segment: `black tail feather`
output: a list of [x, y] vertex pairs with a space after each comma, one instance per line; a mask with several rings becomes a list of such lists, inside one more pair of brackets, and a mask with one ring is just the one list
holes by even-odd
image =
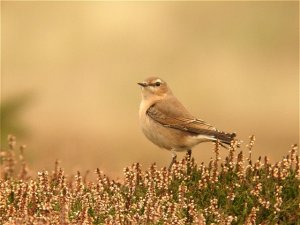
[[232, 133], [218, 132], [215, 136], [215, 138], [219, 140], [221, 144], [223, 144], [230, 145], [235, 138], [236, 137], [236, 133]]

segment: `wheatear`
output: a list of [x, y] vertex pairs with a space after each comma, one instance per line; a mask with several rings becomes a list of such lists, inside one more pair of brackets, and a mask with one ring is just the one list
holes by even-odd
[[235, 137], [235, 133], [227, 133], [221, 132], [214, 127], [200, 119], [198, 119], [190, 114], [187, 110], [173, 94], [165, 81], [157, 77], [149, 77], [145, 81], [138, 83], [141, 87], [142, 91], [142, 99], [139, 110], [139, 118], [141, 127], [143, 132], [148, 139], [156, 145], [160, 147], [171, 151], [173, 157], [169, 168], [170, 169], [176, 158], [176, 151], [187, 151], [190, 156], [191, 154], [191, 148], [202, 142], [219, 142], [222, 146], [231, 144]]

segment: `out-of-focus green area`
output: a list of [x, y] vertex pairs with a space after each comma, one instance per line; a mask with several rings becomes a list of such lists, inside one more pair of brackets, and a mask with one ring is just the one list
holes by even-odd
[[[125, 166], [137, 161], [146, 166], [155, 161], [159, 166], [168, 165], [170, 158], [170, 153], [159, 149], [148, 141], [140, 131], [138, 121], [138, 110], [140, 98], [140, 91], [136, 83], [148, 76], [158, 75], [168, 82], [174, 93], [194, 115], [214, 125], [221, 130], [237, 132], [239, 138], [247, 141], [249, 135], [255, 134], [257, 139], [254, 155], [268, 155], [273, 160], [279, 160], [291, 145], [299, 142], [299, 126], [298, 29], [298, 2], [1, 2], [1, 39], [2, 67], [1, 106], [15, 96], [25, 93], [34, 93], [34, 100], [17, 115], [18, 119], [13, 118], [14, 114], [9, 114], [9, 121], [2, 121], [1, 133], [12, 132], [23, 129], [18, 141], [30, 146], [27, 150], [34, 169], [51, 168], [56, 158], [60, 159], [66, 170], [102, 168], [106, 173], [119, 174]], [[193, 154], [197, 160], [208, 161], [212, 154], [212, 144], [203, 144], [196, 147]]]
[[24, 123], [21, 118], [23, 113], [27, 108], [32, 99], [29, 93], [24, 93], [2, 101], [0, 106], [1, 108], [0, 112], [1, 130], [1, 146], [6, 146], [8, 145], [8, 141], [7, 139], [9, 134], [14, 134], [18, 136], [23, 137], [28, 133], [28, 129], [24, 124]]

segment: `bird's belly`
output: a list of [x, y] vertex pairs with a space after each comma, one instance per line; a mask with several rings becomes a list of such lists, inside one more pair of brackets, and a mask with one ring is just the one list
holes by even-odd
[[141, 127], [144, 134], [148, 139], [156, 145], [162, 148], [164, 148], [170, 150], [172, 149], [176, 151], [184, 151], [190, 148], [199, 143], [199, 142], [200, 141], [195, 138], [189, 137], [189, 135], [185, 132], [176, 129], [165, 127], [162, 125], [154, 121], [150, 118], [148, 116], [144, 116], [142, 119], [141, 123]]

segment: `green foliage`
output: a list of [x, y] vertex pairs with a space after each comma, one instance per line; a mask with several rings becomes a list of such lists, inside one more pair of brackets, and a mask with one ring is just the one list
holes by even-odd
[[8, 134], [14, 134], [20, 136], [21, 136], [25, 135], [27, 130], [23, 124], [21, 120], [21, 115], [32, 100], [32, 95], [31, 93], [27, 93], [25, 94], [19, 95], [1, 102], [0, 109], [0, 120], [1, 128], [0, 126], [1, 134], [1, 145], [3, 146], [7, 144], [7, 138]]

